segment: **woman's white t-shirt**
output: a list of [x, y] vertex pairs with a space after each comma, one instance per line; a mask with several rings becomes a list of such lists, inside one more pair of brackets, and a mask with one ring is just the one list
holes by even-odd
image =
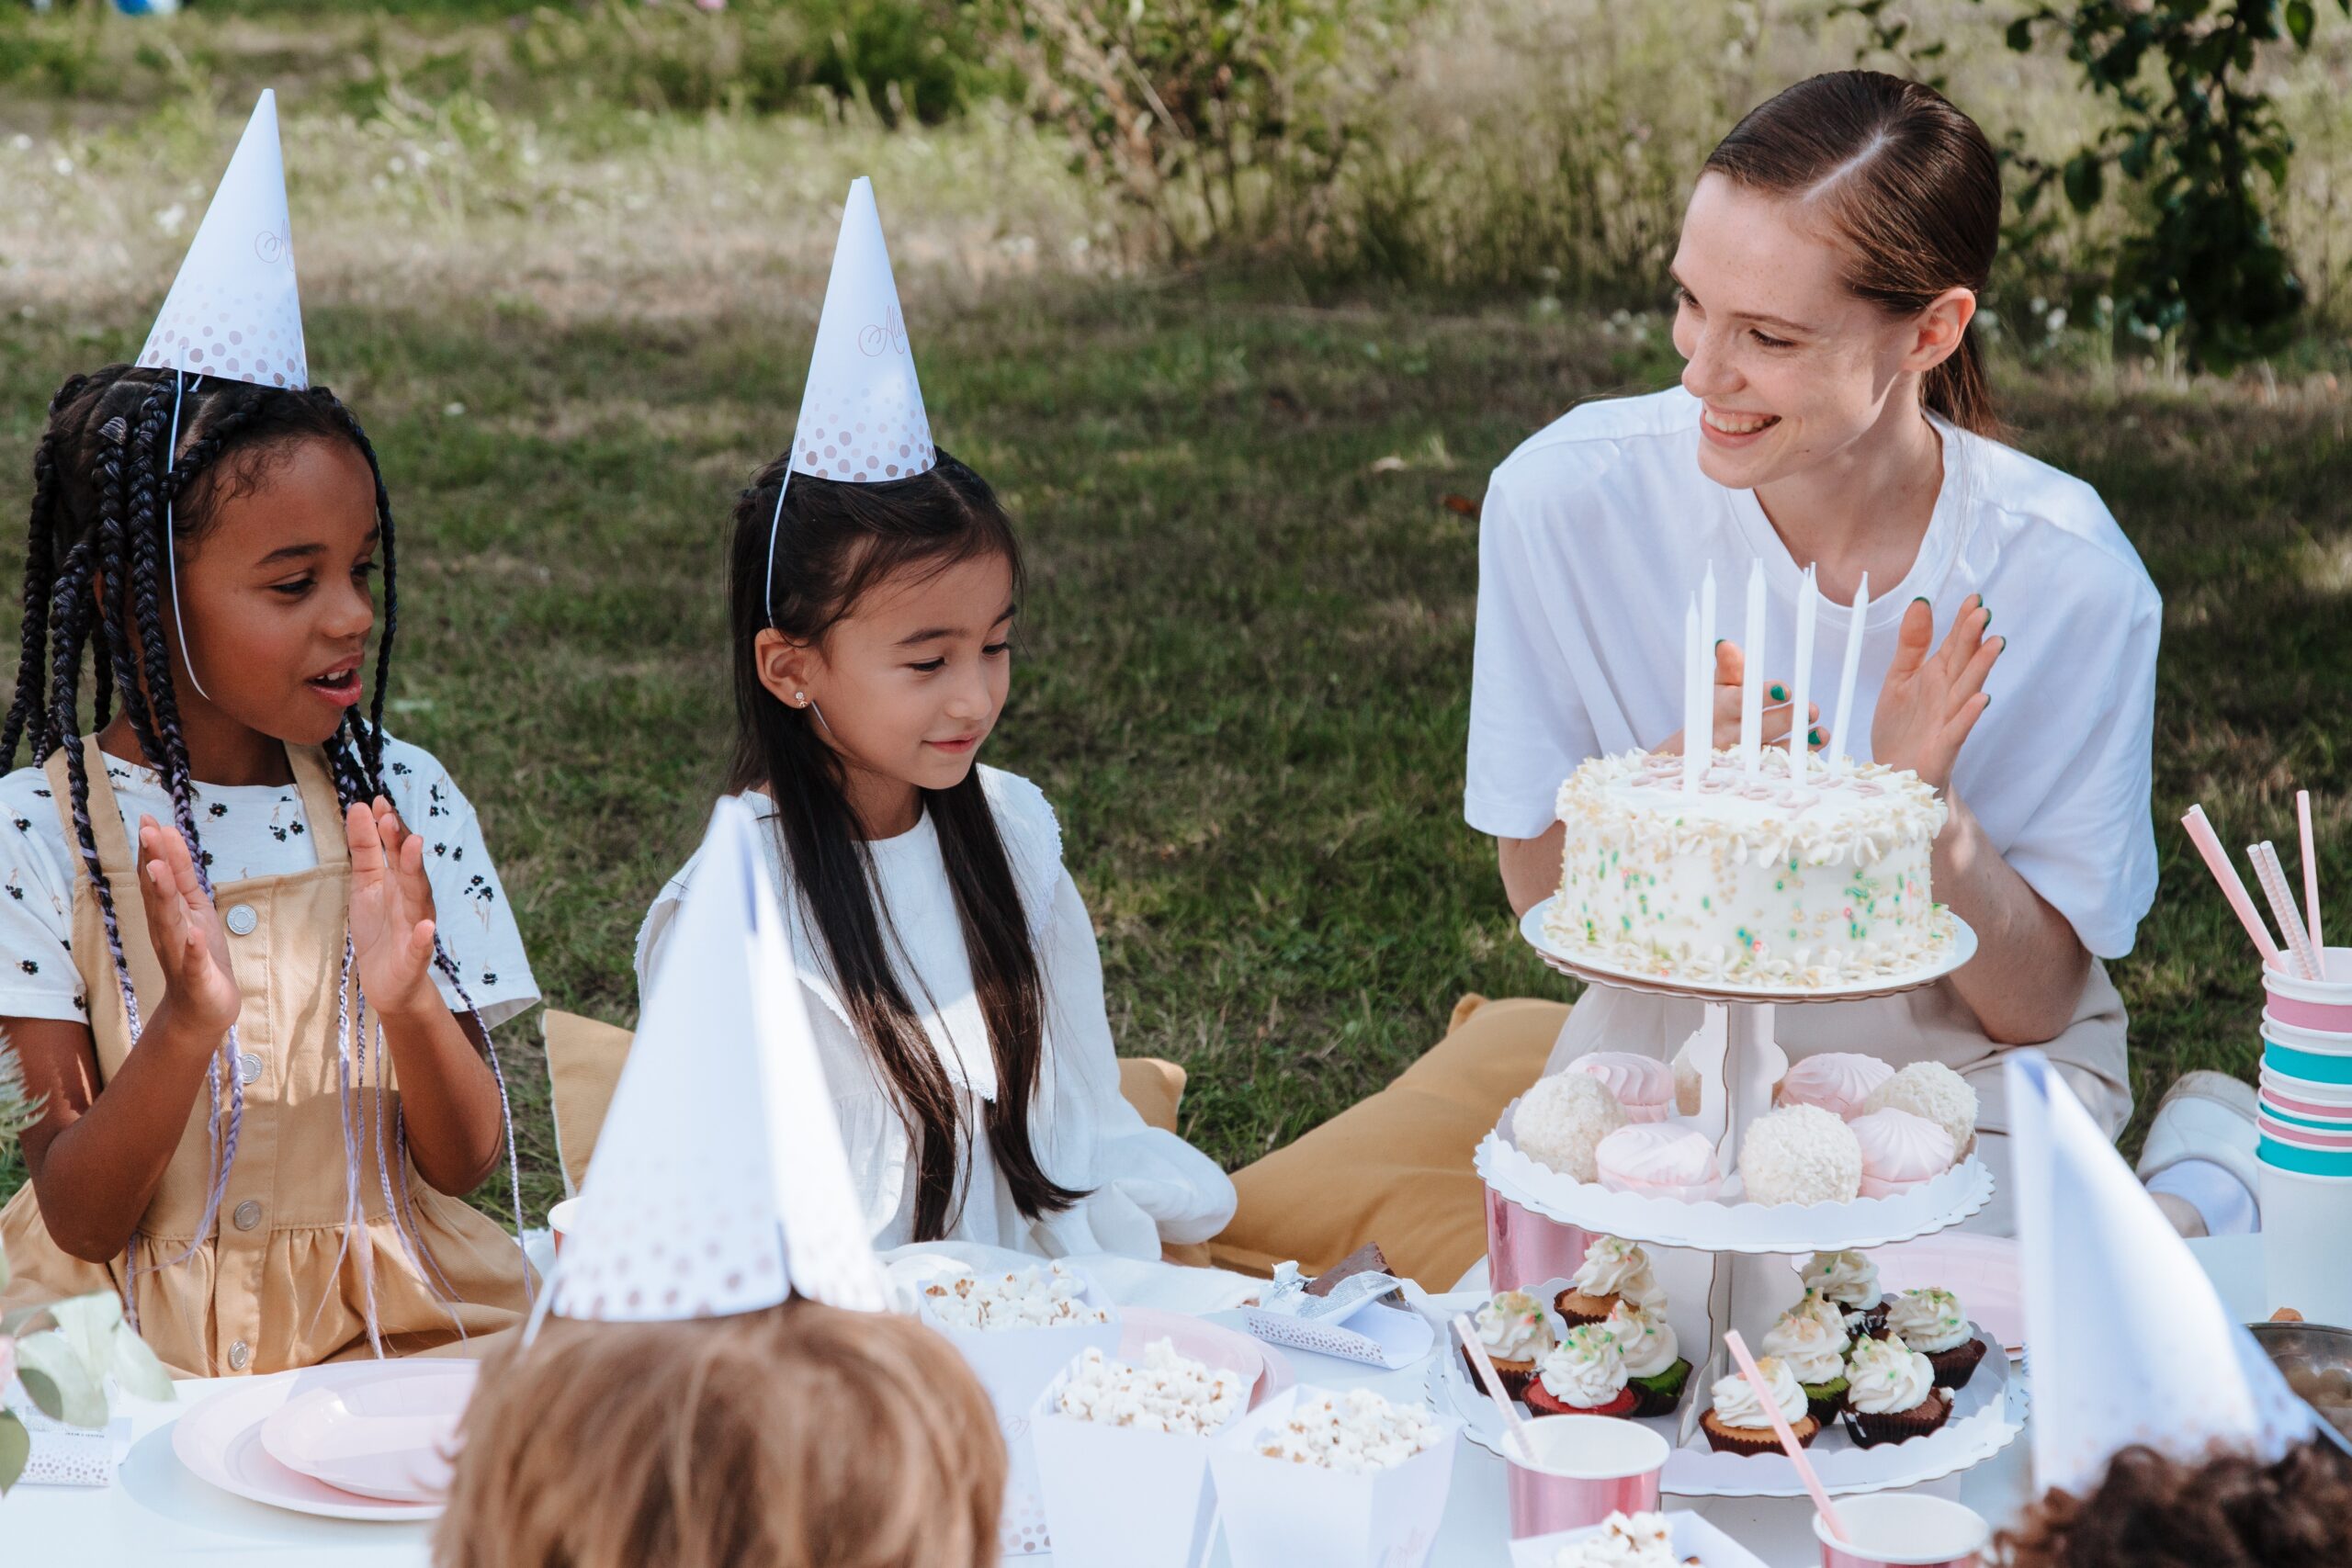
[[[983, 766], [979, 773], [1010, 859], [1040, 965], [1046, 1006], [1039, 1079], [1029, 1119], [1034, 1147], [1046, 1172], [1060, 1185], [1089, 1193], [1070, 1209], [1033, 1221], [1019, 1213], [981, 1124], [1000, 1089], [936, 829], [928, 812], [910, 832], [868, 843], [898, 978], [956, 1089], [969, 1140], [964, 1202], [944, 1237], [1056, 1258], [1106, 1252], [1157, 1259], [1164, 1243], [1204, 1242], [1226, 1227], [1237, 1204], [1232, 1182], [1216, 1164], [1172, 1134], [1149, 1127], [1122, 1096], [1094, 931], [1077, 887], [1061, 863], [1058, 824], [1042, 793], [1020, 777]], [[813, 1032], [874, 1244], [883, 1249], [914, 1241], [914, 1161], [910, 1141], [874, 1057], [839, 999], [801, 900], [791, 895], [778, 834], [763, 827], [764, 863], [788, 919]], [[636, 946], [639, 996], [646, 996], [680, 904], [698, 867], [699, 852], [664, 887], [646, 917]], [[775, 814], [771, 800], [755, 790], [743, 795], [763, 823]]]
[[[1767, 681], [1790, 679], [1801, 570], [1750, 491], [1719, 487], [1697, 465], [1699, 401], [1678, 387], [1654, 395], [1583, 404], [1528, 440], [1495, 471], [1485, 501], [1464, 813], [1469, 825], [1494, 837], [1537, 838], [1552, 826], [1559, 784], [1588, 758], [1659, 743], [1679, 730], [1684, 608], [1711, 563], [1719, 587], [1718, 635], [1739, 640], [1751, 563], [1762, 560], [1768, 586]], [[2068, 920], [2093, 955], [2125, 955], [2156, 890], [2156, 857], [2151, 813], [2152, 725], [2162, 603], [2135, 551], [2091, 486], [2011, 448], [1936, 421], [1944, 446], [1944, 480], [1915, 563], [1900, 583], [1872, 583], [1849, 744], [1857, 758], [1870, 759], [1870, 724], [1905, 609], [1918, 596], [1933, 603], [1939, 644], [1968, 595], [1981, 592], [2007, 645], [1986, 685], [1992, 700], [1958, 757], [1952, 785], [2008, 864]], [[1828, 725], [1850, 621], [1851, 607], [1820, 600], [1811, 685]], [[2123, 1077], [2119, 1008], [2115, 1031], [2082, 1064], [2104, 1078]]]
[[[388, 736], [382, 752], [384, 790], [404, 825], [425, 840], [424, 869], [434, 895], [438, 934], [486, 1025], [493, 1027], [540, 999], [513, 913], [471, 806], [432, 753]], [[24, 767], [0, 781], [0, 1016], [87, 1021], [86, 1002], [69, 947], [74, 882], [83, 864], [79, 844], [69, 838], [42, 767]], [[228, 786], [196, 783], [190, 791], [200, 846], [213, 885], [308, 871], [318, 864], [310, 825], [295, 784]], [[135, 846], [141, 815], [170, 826], [175, 814], [158, 773], [109, 756], [106, 768], [130, 839]], [[435, 981], [454, 1010], [462, 1005], [448, 977], [435, 969]]]

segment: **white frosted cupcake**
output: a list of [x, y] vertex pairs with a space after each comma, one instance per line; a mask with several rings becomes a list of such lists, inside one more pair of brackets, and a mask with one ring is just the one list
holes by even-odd
[[[1714, 1451], [1751, 1457], [1779, 1451], [1778, 1434], [1757, 1390], [1742, 1373], [1735, 1371], [1713, 1384], [1711, 1407], [1702, 1418], [1702, 1428]], [[1781, 1417], [1787, 1421], [1800, 1446], [1809, 1447], [1820, 1429], [1820, 1423], [1810, 1415], [1804, 1392], [1786, 1364], [1776, 1357], [1766, 1356], [1758, 1364]]]
[[1863, 1446], [1902, 1441], [1934, 1432], [1947, 1422], [1953, 1407], [1950, 1392], [1938, 1385], [1928, 1357], [1910, 1348], [1898, 1335], [1883, 1340], [1864, 1340], [1856, 1346], [1849, 1362], [1848, 1424]]
[[[1513, 1290], [1497, 1294], [1473, 1314], [1473, 1325], [1510, 1398], [1522, 1398], [1539, 1362], [1556, 1344], [1540, 1302], [1532, 1292]], [[1465, 1346], [1462, 1352], [1475, 1377], [1476, 1369]]]
[[1638, 1245], [1613, 1236], [1600, 1236], [1590, 1243], [1568, 1289], [1555, 1296], [1555, 1308], [1570, 1326], [1604, 1322], [1622, 1298], [1648, 1312], [1663, 1314], [1667, 1297], [1656, 1278], [1646, 1253]]
[[1887, 1331], [1929, 1359], [1938, 1385], [1957, 1391], [1965, 1387], [1985, 1354], [1984, 1343], [1977, 1338], [1956, 1296], [1948, 1290], [1931, 1288], [1906, 1292], [1890, 1300], [1885, 1317]]

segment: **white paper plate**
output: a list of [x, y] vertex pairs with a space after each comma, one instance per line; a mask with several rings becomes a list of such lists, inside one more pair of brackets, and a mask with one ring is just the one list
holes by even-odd
[[257, 1378], [216, 1393], [187, 1411], [172, 1427], [172, 1448], [182, 1463], [197, 1477], [232, 1495], [289, 1511], [334, 1518], [382, 1522], [413, 1522], [436, 1518], [444, 1511], [442, 1503], [396, 1503], [371, 1499], [338, 1489], [282, 1465], [266, 1452], [260, 1438], [263, 1423], [293, 1398], [314, 1389], [340, 1387], [382, 1374], [380, 1364], [372, 1361], [333, 1365]]
[[1620, 966], [1600, 954], [1560, 945], [1544, 927], [1556, 893], [1530, 908], [1521, 919], [1521, 936], [1554, 967], [1578, 978], [1650, 993], [1716, 1002], [1814, 1003], [1852, 1000], [1899, 994], [1924, 987], [1957, 970], [1973, 957], [1978, 944], [1972, 929], [1955, 915], [1946, 914], [1952, 926], [1952, 941], [1940, 954], [1918, 970], [1838, 987], [1817, 987], [1793, 985], [1725, 984], [1682, 980]]
[[295, 1394], [260, 1426], [263, 1450], [283, 1466], [347, 1493], [394, 1503], [435, 1503], [445, 1500], [450, 1487], [458, 1429], [475, 1386], [479, 1366], [469, 1361], [436, 1359], [374, 1363], [375, 1376], [337, 1386], [320, 1386]]
[[[1834, 1494], [1871, 1492], [1915, 1485], [1970, 1468], [2001, 1451], [2022, 1431], [2030, 1403], [2024, 1372], [2011, 1366], [1992, 1339], [1979, 1330], [1988, 1352], [1965, 1388], [1957, 1393], [1954, 1414], [1939, 1432], [1898, 1444], [1865, 1449], [1855, 1445], [1841, 1423], [1822, 1434], [1806, 1451], [1826, 1490]], [[1802, 1497], [1807, 1494], [1787, 1457], [1778, 1452], [1754, 1457], [1715, 1453], [1696, 1430], [1690, 1445], [1674, 1448], [1661, 1477], [1662, 1491], [1677, 1495]], [[1475, 1383], [1458, 1356], [1432, 1357], [1428, 1396], [1436, 1412], [1462, 1419], [1465, 1439], [1502, 1456], [1502, 1416]], [[1675, 1444], [1681, 1412], [1642, 1421]], [[1704, 1397], [1705, 1382], [1695, 1368], [1684, 1401]]]
[[[1700, 1515], [1684, 1510], [1666, 1514], [1677, 1562], [1695, 1561], [1700, 1568], [1768, 1568], [1764, 1562]], [[1565, 1547], [1600, 1533], [1601, 1526], [1518, 1540], [1510, 1543], [1512, 1568], [1551, 1568], [1558, 1552]]]
[[1582, 1229], [1652, 1245], [1719, 1252], [1784, 1254], [1874, 1248], [1946, 1229], [1983, 1209], [1993, 1197], [1994, 1179], [1989, 1168], [1973, 1156], [1919, 1187], [1889, 1197], [1834, 1204], [1764, 1206], [1744, 1201], [1690, 1201], [1646, 1193], [1613, 1191], [1597, 1183], [1578, 1182], [1524, 1154], [1504, 1134], [1518, 1104], [1515, 1100], [1475, 1153], [1475, 1168], [1489, 1188], [1544, 1217]]

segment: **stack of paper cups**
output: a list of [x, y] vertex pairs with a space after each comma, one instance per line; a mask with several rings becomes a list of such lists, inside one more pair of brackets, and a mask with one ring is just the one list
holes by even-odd
[[2345, 1263], [2345, 1245], [2352, 1236], [2352, 948], [2334, 947], [2324, 953], [2324, 978], [2307, 979], [2277, 966], [2265, 968], [2264, 1055], [2258, 1089], [2257, 1126], [2268, 1292], [2273, 1306], [2293, 1307], [2313, 1321], [2352, 1327], [2352, 1268]]

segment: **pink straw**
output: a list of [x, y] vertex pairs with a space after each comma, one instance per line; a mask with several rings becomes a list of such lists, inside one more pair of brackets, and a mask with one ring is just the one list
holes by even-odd
[[2325, 979], [2326, 952], [2322, 928], [2318, 885], [2318, 872], [2309, 791], [2303, 790], [2297, 793], [2301, 858], [2304, 886], [2307, 922], [2311, 942], [2318, 957], [2321, 972], [2317, 978]]
[[2311, 942], [2296, 911], [2281, 863], [2273, 843], [2266, 840], [2246, 850], [2273, 915], [2286, 938], [2292, 963], [2307, 979], [2320, 979], [2320, 970]]
[[1780, 1441], [1832, 1534], [1842, 1543], [1849, 1543], [1851, 1539], [1785, 1416], [1781, 1412], [1771, 1388], [1736, 1330], [1728, 1331], [1724, 1338], [1739, 1368], [1756, 1392]]
[[2201, 806], [2197, 804], [2181, 820], [2211, 874], [2267, 964], [2278, 964], [2282, 955], [2254, 907], [2249, 895], [2230, 857], [2225, 852]]
[[1502, 1387], [1499, 1377], [1467, 1314], [1457, 1314], [1453, 1320], [1453, 1327], [1461, 1338], [1486, 1391], [1501, 1413], [1506, 1430], [1514, 1445], [1531, 1466], [1535, 1462], [1533, 1453], [1524, 1436], [1525, 1425]]

